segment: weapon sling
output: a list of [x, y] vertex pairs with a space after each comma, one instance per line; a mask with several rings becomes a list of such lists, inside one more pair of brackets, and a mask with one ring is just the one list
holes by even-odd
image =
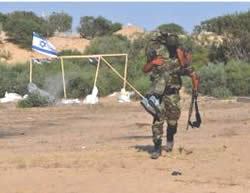
[[[199, 128], [202, 122], [201, 117], [199, 111], [197, 99], [194, 95], [194, 93], [192, 93], [192, 98], [189, 110], [188, 121], [186, 129], [187, 129], [188, 131], [189, 125], [193, 128], [195, 127]], [[192, 122], [191, 119], [193, 109], [193, 105], [195, 105], [195, 114], [196, 120]]]

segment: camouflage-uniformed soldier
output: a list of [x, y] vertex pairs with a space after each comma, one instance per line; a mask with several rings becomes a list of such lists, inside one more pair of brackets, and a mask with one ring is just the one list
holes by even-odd
[[[180, 99], [179, 90], [181, 89], [182, 83], [181, 77], [186, 75], [191, 77], [193, 85], [193, 88], [197, 97], [198, 89], [199, 79], [196, 73], [192, 69], [189, 65], [191, 62], [191, 57], [189, 53], [184, 53], [179, 46], [178, 42], [178, 36], [173, 34], [169, 35], [165, 35], [165, 40], [166, 40], [164, 45], [169, 56], [163, 55], [159, 53], [156, 49], [163, 49], [159, 46], [154, 47], [150, 52], [155, 52], [149, 56], [148, 63], [142, 68], [144, 73], [151, 72], [151, 76], [152, 86], [149, 95], [153, 95], [160, 99], [160, 103], [159, 107], [160, 111], [154, 118], [152, 128], [154, 146], [154, 150], [152, 154], [151, 158], [156, 159], [161, 155], [161, 150], [163, 131], [163, 127], [165, 120], [167, 123], [167, 140], [166, 151], [168, 152], [172, 151], [174, 144], [174, 136], [177, 131], [177, 123], [179, 119], [181, 114], [180, 105]], [[152, 48], [148, 48], [149, 51]]]

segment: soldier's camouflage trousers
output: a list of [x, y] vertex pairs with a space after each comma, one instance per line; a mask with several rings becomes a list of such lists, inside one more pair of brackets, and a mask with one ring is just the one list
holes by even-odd
[[160, 106], [161, 110], [161, 114], [159, 115], [158, 119], [154, 119], [152, 127], [153, 137], [153, 141], [155, 144], [162, 140], [161, 139], [163, 135], [163, 126], [165, 121], [166, 121], [168, 126], [167, 129], [167, 141], [172, 142], [173, 140], [174, 135], [177, 131], [177, 122], [180, 117], [181, 112], [180, 107], [180, 98], [179, 94], [173, 94], [171, 95], [164, 95], [162, 98], [162, 100]]

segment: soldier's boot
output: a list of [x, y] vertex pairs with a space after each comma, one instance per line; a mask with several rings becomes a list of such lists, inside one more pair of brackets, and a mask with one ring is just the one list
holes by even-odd
[[172, 141], [167, 141], [166, 150], [166, 152], [171, 152], [173, 149], [174, 144], [174, 140]]
[[174, 135], [176, 134], [177, 128], [177, 124], [173, 126], [169, 125], [168, 124], [167, 133], [167, 139], [166, 148], [166, 152], [171, 152], [173, 150], [174, 144]]
[[162, 141], [163, 140], [159, 139], [154, 143], [154, 150], [151, 156], [152, 159], [158, 159], [159, 157], [160, 155], [161, 157], [161, 149]]

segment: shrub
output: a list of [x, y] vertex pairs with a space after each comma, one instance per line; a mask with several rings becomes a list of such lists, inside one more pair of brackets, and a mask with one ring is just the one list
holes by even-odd
[[202, 94], [207, 95], [214, 96], [211, 94], [215, 93], [214, 89], [217, 88], [226, 88], [227, 84], [226, 79], [226, 75], [223, 63], [215, 64], [209, 63], [208, 66], [201, 68], [200, 73], [200, 85], [199, 90]]
[[223, 87], [219, 87], [217, 88], [213, 88], [211, 91], [211, 96], [213, 96], [217, 98], [223, 99], [227, 99], [231, 97], [232, 96], [232, 92], [227, 88]]
[[17, 44], [21, 47], [31, 49], [32, 41], [32, 33], [35, 32], [45, 36], [47, 34], [46, 29], [47, 29], [46, 25], [47, 25], [46, 21], [41, 17], [39, 17], [32, 12], [18, 11], [16, 11], [8, 15], [7, 21], [4, 26], [4, 29], [12, 42]]
[[[198, 71], [200, 76], [200, 85], [199, 90], [201, 94], [213, 96], [219, 98], [227, 98], [231, 96], [245, 96], [250, 95], [250, 67], [247, 62], [236, 60], [238, 61], [229, 61], [226, 65], [222, 63], [215, 64], [211, 63], [203, 67]], [[189, 92], [192, 86], [191, 81], [187, 81], [185, 78], [184, 84]]]
[[83, 54], [79, 51], [75, 49], [74, 50], [70, 49], [65, 49], [67, 50], [63, 50], [60, 52], [59, 53], [60, 56], [67, 56], [70, 55], [68, 56], [77, 55], [81, 55]]
[[50, 16], [49, 14], [48, 20], [48, 24], [52, 29], [52, 31], [62, 32], [66, 32], [70, 30], [71, 30], [72, 26], [72, 17], [66, 13], [63, 12], [59, 13], [53, 12]]
[[113, 35], [109, 36], [97, 37], [90, 41], [89, 47], [88, 45], [83, 54], [106, 54], [123, 53], [127, 53], [127, 52], [129, 49], [130, 44], [129, 40], [125, 37], [120, 35]]
[[96, 18], [95, 18], [91, 16], [85, 16], [80, 18], [80, 24], [77, 30], [83, 38], [91, 39], [95, 37], [100, 36], [109, 35], [118, 30], [121, 29], [122, 25], [119, 23], [114, 23], [114, 24], [110, 21], [100, 16]]
[[184, 28], [181, 26], [177, 24], [173, 23], [168, 23], [170, 24], [163, 24], [157, 27], [157, 29], [159, 29], [161, 31], [165, 31], [171, 33], [184, 34]]
[[234, 94], [232, 95], [241, 96], [245, 96], [250, 95], [250, 67], [249, 63], [243, 61], [237, 60], [232, 60], [227, 63], [227, 65], [225, 65], [225, 70], [227, 77], [227, 88]]
[[[203, 66], [199, 71], [200, 80], [199, 91], [201, 94], [206, 95], [213, 96], [219, 98], [225, 98], [226, 95], [231, 96], [230, 93], [227, 88], [226, 75], [223, 63], [218, 64], [214, 64], [210, 63], [206, 66]], [[192, 84], [190, 80], [187, 78], [184, 79], [184, 84], [188, 92], [191, 92], [192, 88]]]
[[140, 90], [139, 91], [142, 95], [146, 95], [148, 92], [150, 88], [151, 83], [149, 79], [149, 76], [141, 76], [139, 77], [135, 80], [133, 81], [133, 85], [136, 89]]
[[52, 104], [48, 101], [50, 101], [48, 97], [42, 96], [38, 94], [34, 93], [30, 93], [27, 98], [22, 100], [18, 102], [18, 107], [24, 108], [37, 107], [43, 107], [51, 105]]
[[23, 95], [27, 93], [27, 87], [29, 80], [28, 67], [24, 65], [19, 65], [12, 67], [8, 67], [3, 64], [1, 65], [0, 66], [0, 83], [1, 81], [0, 88], [0, 97], [3, 97], [6, 91], [18, 93], [18, 94]]
[[7, 15], [2, 13], [0, 13], [0, 22], [2, 29], [1, 27], [0, 32], [1, 34], [1, 30], [4, 30], [5, 25], [7, 21]]
[[202, 67], [207, 66], [210, 61], [209, 58], [209, 48], [205, 48], [199, 47], [200, 48], [196, 48], [192, 53], [192, 66], [193, 66], [195, 70], [200, 70]]

